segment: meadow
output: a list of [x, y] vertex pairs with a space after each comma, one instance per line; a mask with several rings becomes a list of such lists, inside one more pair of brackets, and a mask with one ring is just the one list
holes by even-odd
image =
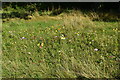
[[87, 16], [85, 16], [80, 13], [81, 14], [75, 13], [68, 13], [70, 14], [65, 14], [57, 16], [42, 16], [34, 17], [30, 20], [26, 20], [18, 19], [9, 21], [2, 24], [2, 61], [3, 61], [2, 66], [3, 71], [2, 76], [5, 78], [76, 78], [80, 76], [83, 76], [87, 78], [114, 78], [119, 75], [119, 63], [118, 42], [118, 22], [116, 21], [112, 22], [98, 21], [93, 21]]

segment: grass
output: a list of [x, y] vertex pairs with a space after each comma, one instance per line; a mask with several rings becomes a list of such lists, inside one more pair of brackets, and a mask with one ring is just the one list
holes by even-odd
[[[80, 76], [84, 76], [88, 78], [113, 78], [118, 75], [119, 63], [118, 42], [118, 23], [116, 22], [107, 22], [91, 21], [88, 17], [84, 17], [83, 15], [73, 13], [75, 14], [68, 14], [51, 18], [49, 17], [39, 17], [35, 19], [27, 21], [23, 20], [10, 21], [10, 22], [3, 23], [2, 42], [3, 58], [3, 65], [2, 63], [3, 72], [2, 76], [8, 78], [15, 78], [13, 77], [20, 78], [76, 78]], [[60, 17], [60, 19], [54, 19], [58, 17]]]

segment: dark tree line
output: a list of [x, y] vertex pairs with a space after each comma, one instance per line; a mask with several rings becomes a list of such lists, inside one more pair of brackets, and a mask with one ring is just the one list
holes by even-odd
[[[32, 15], [34, 12], [38, 11], [41, 16], [42, 14], [42, 12], [46, 10], [47, 12], [48, 10], [52, 11], [52, 13], [48, 14], [53, 16], [58, 15], [63, 12], [69, 12], [69, 10], [80, 10], [84, 12], [90, 11], [94, 11], [99, 13], [100, 12], [108, 12], [113, 11], [111, 12], [117, 13], [117, 17], [120, 12], [120, 4], [117, 2], [110, 2], [112, 3], [108, 2], [85, 2], [87, 3], [83, 2], [3, 2], [2, 5], [2, 9], [6, 11], [7, 10], [12, 12], [10, 13], [3, 13], [2, 16], [3, 19], [10, 18], [21, 18], [28, 19], [28, 15]], [[13, 9], [14, 7], [14, 11], [10, 11], [13, 10], [12, 7]]]
[[31, 10], [37, 9], [38, 10], [45, 10], [49, 9], [49, 10], [61, 8], [62, 9], [77, 9], [92, 10], [102, 10], [100, 11], [104, 10], [102, 11], [107, 10], [107, 11], [112, 10], [117, 10], [115, 11], [119, 10], [119, 8], [120, 4], [117, 2], [85, 2], [87, 3], [83, 2], [6, 2], [2, 3], [2, 8], [4, 9], [9, 6], [13, 7], [11, 8], [16, 8], [16, 6], [22, 8], [26, 8], [27, 9], [29, 5], [29, 9], [31, 4]]

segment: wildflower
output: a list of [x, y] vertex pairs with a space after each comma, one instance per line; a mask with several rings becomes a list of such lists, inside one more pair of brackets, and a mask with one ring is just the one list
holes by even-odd
[[42, 48], [42, 46], [38, 47], [41, 48]]
[[61, 39], [64, 39], [62, 40], [66, 39], [62, 33]]
[[89, 42], [90, 45], [92, 42]]
[[62, 51], [57, 51], [60, 53]]
[[38, 43], [37, 46], [40, 46], [40, 43]]
[[69, 40], [70, 43], [72, 40]]
[[77, 34], [78, 37], [80, 34]]
[[28, 52], [28, 54], [31, 54], [31, 52]]
[[9, 31], [9, 33], [12, 33], [12, 31]]
[[20, 38], [23, 39], [27, 39], [24, 37]]
[[115, 30], [114, 28], [113, 30]]
[[58, 30], [61, 30], [61, 28], [58, 28]]
[[109, 56], [111, 58], [114, 56]]
[[115, 56], [108, 56], [111, 58], [115, 58]]
[[116, 31], [119, 29], [115, 28], [112, 30]]
[[65, 40], [64, 39], [66, 38], [61, 36], [61, 39]]
[[8, 62], [11, 63], [10, 59]]
[[38, 48], [42, 48], [44, 44], [44, 43], [39, 44], [41, 43], [39, 43], [36, 45], [40, 47]]
[[57, 30], [54, 32], [59, 32]]
[[95, 47], [94, 51], [98, 51], [97, 47], [96, 49]]
[[41, 43], [41, 46], [45, 45], [43, 44], [45, 43]]
[[71, 51], [72, 53], [74, 49], [71, 49]]

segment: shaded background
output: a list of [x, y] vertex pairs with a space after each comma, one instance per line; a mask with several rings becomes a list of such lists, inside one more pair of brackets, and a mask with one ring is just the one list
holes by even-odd
[[[63, 12], [64, 12], [68, 13], [70, 9], [71, 10], [79, 10], [83, 12], [83, 13], [87, 13], [91, 11], [98, 13], [96, 14], [102, 13], [108, 13], [115, 16], [119, 18], [120, 14], [119, 15], [120, 11], [120, 3], [116, 2], [3, 2], [2, 5], [3, 12], [2, 17], [4, 19], [9, 18], [13, 18], [17, 17], [18, 18], [22, 18], [27, 19], [27, 16], [30, 15], [34, 14], [37, 11], [40, 15], [44, 15], [42, 13], [45, 11], [52, 11], [52, 13], [46, 15], [51, 15], [53, 16], [61, 14]], [[103, 15], [105, 14], [103, 14], [102, 17], [104, 17]], [[109, 14], [108, 17], [109, 19]]]

